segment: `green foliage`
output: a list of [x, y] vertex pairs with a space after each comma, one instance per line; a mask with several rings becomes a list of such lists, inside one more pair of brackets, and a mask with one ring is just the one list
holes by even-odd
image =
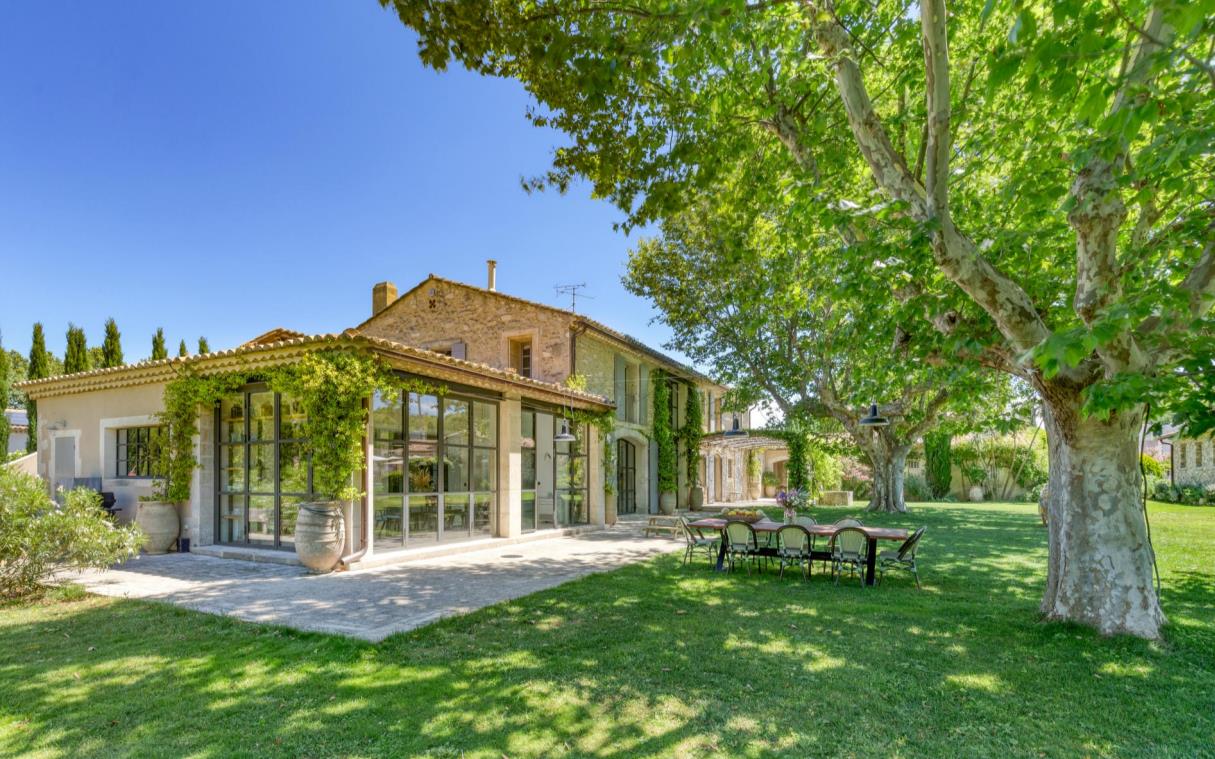
[[809, 466], [809, 442], [808, 437], [805, 433], [795, 429], [785, 438], [789, 452], [789, 457], [787, 462], [788, 472], [788, 484], [789, 488], [800, 490], [809, 490], [811, 485]]
[[947, 432], [938, 431], [925, 434], [923, 439], [926, 481], [931, 497], [938, 498], [948, 495], [951, 489], [952, 477], [951, 435]]
[[[26, 378], [30, 380], [41, 379], [50, 376], [50, 359], [45, 343], [45, 337], [42, 324], [37, 322], [33, 325], [31, 345], [28, 358]], [[36, 402], [27, 398], [26, 405], [29, 431], [26, 448], [28, 454], [37, 450], [38, 431], [37, 409]]]
[[685, 451], [685, 461], [687, 480], [690, 487], [699, 487], [699, 477], [700, 448], [703, 437], [703, 412], [700, 393], [695, 386], [688, 386], [685, 408], [685, 422], [681, 430], [680, 435]]
[[1029, 491], [1048, 479], [1045, 436], [1023, 432], [1015, 434], [1000, 436], [986, 435], [954, 444], [951, 451], [953, 460], [958, 466], [963, 478], [963, 488], [973, 485], [984, 485], [989, 495], [997, 500], [1009, 498], [1012, 484]]
[[907, 475], [904, 479], [904, 487], [905, 499], [909, 501], [924, 502], [930, 501], [934, 499], [932, 492], [926, 480], [920, 477], [912, 475]]
[[813, 480], [812, 481], [812, 494], [816, 496], [827, 490], [836, 490], [840, 488], [842, 476], [842, 468], [838, 458], [823, 446], [810, 444], [808, 448]]
[[102, 350], [101, 368], [111, 368], [123, 365], [124, 359], [121, 343], [121, 335], [113, 318], [108, 318], [105, 324], [105, 334], [101, 350]]
[[583, 392], [587, 392], [588, 386], [588, 380], [585, 374], [574, 373], [567, 376], [564, 383], [567, 388], [577, 391]]
[[160, 360], [168, 358], [166, 343], [163, 328], [158, 327], [152, 341], [151, 360]]
[[186, 357], [190, 355], [184, 339], [179, 342], [178, 354], [177, 352], [178, 357]]
[[81, 488], [65, 493], [62, 505], [52, 501], [41, 479], [0, 465], [0, 597], [10, 598], [30, 595], [40, 591], [56, 571], [79, 569], [104, 569], [134, 554], [142, 543], [143, 533], [133, 526], [121, 527], [114, 524], [100, 507], [100, 496], [96, 492]]
[[198, 340], [198, 355], [206, 354], [211, 352], [209, 346], [209, 344], [206, 338], [200, 336]]
[[1215, 506], [1215, 485], [1205, 487], [1194, 485], [1175, 486], [1166, 481], [1157, 481], [1151, 491], [1154, 499], [1163, 502], [1195, 506]]
[[71, 374], [87, 371], [91, 368], [86, 338], [83, 329], [74, 325], [69, 325], [66, 335], [66, 350], [64, 360], [64, 373]]
[[354, 475], [363, 467], [365, 454], [361, 442], [366, 431], [367, 413], [365, 402], [374, 392], [392, 381], [390, 372], [378, 359], [346, 351], [319, 351], [305, 355], [297, 364], [275, 370], [270, 377], [270, 386], [278, 392], [288, 393], [298, 400], [306, 416], [303, 426], [306, 449], [312, 456], [314, 492], [321, 497], [352, 500], [361, 494], [353, 481]]
[[1164, 465], [1159, 461], [1146, 454], [1141, 454], [1140, 460], [1144, 474], [1148, 477], [1160, 478], [1166, 476], [1166, 471]]
[[653, 439], [657, 448], [657, 475], [659, 493], [674, 493], [677, 486], [677, 457], [669, 403], [671, 388], [666, 373], [656, 369], [651, 373], [652, 387], [652, 421]]
[[775, 472], [771, 471], [763, 471], [761, 475], [761, 481], [764, 486], [776, 486], [778, 482]]
[[759, 481], [762, 470], [762, 450], [752, 449], [746, 449], [745, 456], [745, 465], [748, 478], [753, 481]]
[[198, 464], [194, 454], [194, 436], [198, 434], [198, 422], [200, 409], [211, 408], [224, 397], [237, 391], [250, 380], [245, 373], [232, 372], [212, 375], [200, 375], [187, 366], [177, 378], [166, 384], [163, 394], [163, 409], [159, 415], [160, 422], [168, 431], [164, 447], [157, 454], [161, 460], [159, 469], [164, 475], [157, 498], [172, 503], [184, 503], [190, 499], [192, 474]]

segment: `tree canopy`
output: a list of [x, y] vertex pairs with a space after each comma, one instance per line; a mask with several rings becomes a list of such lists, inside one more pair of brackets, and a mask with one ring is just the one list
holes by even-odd
[[168, 357], [166, 343], [163, 328], [158, 328], [152, 339], [151, 360], [160, 360]]

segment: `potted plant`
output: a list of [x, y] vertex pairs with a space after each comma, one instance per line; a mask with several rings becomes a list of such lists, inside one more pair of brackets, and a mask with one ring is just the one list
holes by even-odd
[[168, 436], [154, 438], [150, 455], [156, 463], [156, 469], [162, 476], [153, 481], [153, 494], [139, 497], [134, 521], [146, 537], [143, 548], [149, 555], [166, 554], [180, 536], [181, 522], [178, 503], [188, 501], [190, 494], [190, 477], [193, 467], [183, 471], [180, 461], [175, 460], [171, 446], [173, 428], [169, 428]]
[[[355, 475], [364, 465], [362, 442], [368, 418], [364, 400], [373, 393], [381, 379], [381, 368], [371, 359], [337, 351], [306, 355], [291, 371], [281, 373], [272, 384], [281, 392], [289, 392], [304, 412], [303, 434], [312, 463], [314, 500], [300, 505], [297, 517], [294, 546], [300, 562], [313, 573], [328, 573], [339, 564], [345, 544], [345, 524], [342, 513], [343, 505], [362, 495], [353, 484]], [[411, 479], [419, 473], [411, 471]]]
[[778, 482], [775, 472], [771, 471], [764, 471], [761, 475], [764, 493], [765, 497], [773, 497], [776, 495]]

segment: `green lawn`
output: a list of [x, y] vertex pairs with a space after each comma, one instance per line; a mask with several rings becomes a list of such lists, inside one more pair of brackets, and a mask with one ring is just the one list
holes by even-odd
[[[876, 589], [763, 576], [718, 575], [702, 565], [684, 570], [674, 555], [581, 581], [371, 645], [335, 637], [251, 625], [154, 604], [92, 597], [0, 608], [0, 755], [66, 756], [586, 756], [1215, 756], [1215, 509], [1152, 504], [1152, 521], [1164, 582], [1163, 604], [1171, 621], [1164, 643], [1102, 638], [1083, 628], [1038, 622], [1036, 612], [1044, 572], [1045, 534], [1029, 505], [913, 505], [913, 514], [866, 521], [929, 528], [922, 549], [924, 591], [901, 576]], [[821, 508], [821, 519], [833, 520], [846, 512]]]

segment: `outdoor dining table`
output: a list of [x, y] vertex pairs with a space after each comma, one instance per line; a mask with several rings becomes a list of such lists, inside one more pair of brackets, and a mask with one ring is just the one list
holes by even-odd
[[[903, 541], [910, 537], [907, 529], [859, 526], [868, 538], [868, 547], [864, 580], [866, 585], [875, 585], [877, 545], [878, 540]], [[726, 544], [724, 530], [728, 520], [715, 517], [706, 517], [688, 523], [689, 527], [700, 530], [717, 530], [723, 532], [723, 538], [720, 543], [716, 566], [717, 571], [723, 571], [726, 552]], [[751, 524], [756, 533], [774, 534], [787, 524], [765, 518]], [[839, 529], [829, 524], [802, 526], [813, 536], [830, 537]], [[832, 557], [828, 551], [812, 551], [812, 560], [828, 560]], [[775, 555], [775, 548], [766, 550], [761, 547], [761, 555]]]

